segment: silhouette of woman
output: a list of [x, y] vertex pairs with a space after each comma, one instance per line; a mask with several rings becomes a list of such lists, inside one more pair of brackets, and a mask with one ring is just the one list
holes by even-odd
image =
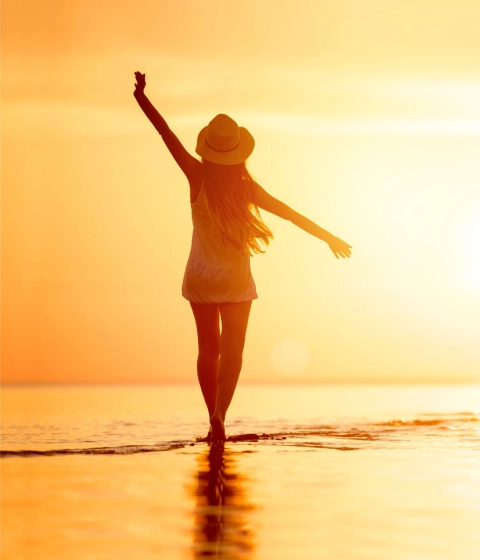
[[193, 228], [192, 243], [182, 286], [182, 294], [190, 303], [196, 323], [198, 342], [197, 374], [210, 419], [210, 429], [206, 439], [210, 442], [225, 441], [225, 418], [235, 390], [241, 369], [245, 337], [252, 300], [257, 298], [256, 288], [250, 269], [250, 255], [263, 251], [274, 236], [260, 216], [259, 207], [291, 222], [308, 233], [326, 242], [337, 259], [351, 256], [351, 246], [272, 196], [256, 183], [247, 170], [246, 161], [254, 149], [254, 140], [250, 133], [225, 114], [218, 114], [198, 135], [196, 153], [202, 157], [201, 161], [190, 155], [143, 92], [146, 85], [145, 73], [135, 72], [136, 81], [134, 95], [141, 108], [161, 136], [167, 147], [189, 181]]

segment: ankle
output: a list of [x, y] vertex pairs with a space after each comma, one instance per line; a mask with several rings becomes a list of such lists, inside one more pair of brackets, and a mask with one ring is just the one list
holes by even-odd
[[211, 424], [214, 423], [218, 424], [219, 423], [223, 425], [225, 421], [225, 415], [222, 414], [218, 412], [214, 412], [214, 413], [210, 418], [210, 422]]
[[224, 422], [220, 416], [213, 415], [211, 419], [210, 418], [211, 428], [210, 439], [210, 443], [220, 442], [224, 442], [226, 439], [225, 431]]

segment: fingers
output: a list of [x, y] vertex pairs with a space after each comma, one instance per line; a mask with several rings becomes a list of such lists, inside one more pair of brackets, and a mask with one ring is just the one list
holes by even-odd
[[338, 254], [339, 255], [343, 258], [349, 258], [351, 254], [350, 248], [352, 247], [352, 246], [340, 240], [338, 240], [338, 242], [329, 244], [332, 251], [337, 259], [339, 258]]
[[136, 81], [135, 88], [136, 91], [143, 92], [146, 86], [145, 74], [143, 74], [138, 71], [134, 72], [134, 73]]
[[339, 255], [343, 258], [350, 258], [351, 252], [349, 251], [345, 251], [337, 249], [336, 250], [332, 249], [332, 251], [334, 255], [337, 259], [339, 259]]

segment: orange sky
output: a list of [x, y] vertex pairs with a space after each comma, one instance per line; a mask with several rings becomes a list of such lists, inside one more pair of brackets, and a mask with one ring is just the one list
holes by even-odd
[[265, 189], [353, 245], [353, 257], [338, 262], [323, 243], [274, 216], [263, 214], [276, 237], [267, 253], [251, 259], [259, 297], [253, 304], [242, 376], [243, 380], [286, 382], [331, 381], [480, 381], [480, 101], [480, 5], [474, 1], [348, 0], [305, 2], [245, 1], [235, 7], [226, 1], [2, 1], [2, 382], [142, 382], [195, 380], [196, 336], [189, 304], [181, 297], [181, 283], [192, 234], [187, 182], [132, 96], [135, 70], [147, 73], [147, 94], [193, 154], [197, 132], [217, 113], [227, 113], [252, 132], [257, 144], [248, 166]]

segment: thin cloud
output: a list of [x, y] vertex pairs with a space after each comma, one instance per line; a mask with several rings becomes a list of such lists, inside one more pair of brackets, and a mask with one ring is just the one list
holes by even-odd
[[[480, 119], [406, 119], [396, 118], [374, 119], [330, 119], [319, 115], [297, 114], [287, 114], [259, 111], [236, 111], [232, 116], [247, 127], [261, 129], [279, 134], [306, 136], [347, 135], [393, 135], [476, 136], [480, 135]], [[4, 105], [2, 113], [4, 131], [15, 134], [25, 134], [46, 133], [50, 136], [129, 134], [141, 133], [147, 129], [145, 123], [137, 111], [109, 107], [47, 102], [37, 103], [26, 102]], [[175, 114], [169, 117], [169, 123], [173, 128], [198, 130], [211, 120], [215, 114], [208, 112]]]
[[[234, 116], [237, 120], [252, 128], [257, 127], [277, 133], [320, 136], [327, 135], [363, 135], [367, 134], [394, 135], [480, 135], [480, 119], [402, 119], [398, 118], [378, 119], [330, 119], [314, 115], [306, 115], [284, 114], [268, 112], [244, 112], [238, 111]], [[172, 125], [184, 128], [204, 126], [214, 116], [206, 113], [196, 113], [175, 116], [170, 119]]]
[[126, 111], [121, 109], [102, 106], [83, 105], [64, 102], [37, 102], [26, 102], [5, 104], [2, 108], [2, 126], [4, 131], [11, 135], [34, 135], [39, 134], [51, 137], [56, 136], [120, 134], [138, 133], [145, 130], [145, 123], [133, 106], [133, 111]]

